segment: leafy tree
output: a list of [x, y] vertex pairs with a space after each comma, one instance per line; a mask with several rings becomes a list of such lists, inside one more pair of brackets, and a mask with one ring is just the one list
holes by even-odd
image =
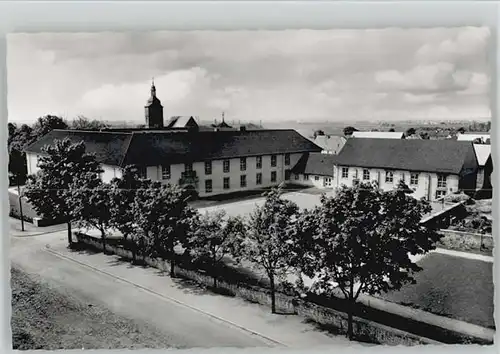
[[421, 132], [420, 135], [421, 138], [425, 140], [429, 140], [430, 138], [430, 136], [428, 132]]
[[389, 131], [390, 132], [395, 132], [395, 129], [394, 128], [390, 128]]
[[103, 129], [108, 127], [107, 124], [101, 121], [95, 119], [91, 120], [84, 116], [78, 116], [78, 117], [74, 119], [71, 123], [71, 129], [86, 130], [98, 130]]
[[325, 134], [323, 130], [316, 130], [313, 135], [314, 139], [318, 136], [324, 136]]
[[465, 129], [464, 127], [459, 127], [461, 128], [457, 129], [457, 132], [461, 134], [464, 134], [466, 130]]
[[352, 318], [355, 303], [361, 293], [374, 294], [400, 289], [405, 283], [416, 283], [412, 273], [422, 270], [408, 255], [424, 254], [433, 249], [440, 236], [434, 230], [421, 224], [421, 218], [431, 210], [428, 202], [416, 199], [411, 196], [407, 187], [402, 182], [395, 191], [384, 192], [375, 184], [361, 183], [356, 187], [339, 189], [335, 198], [322, 196], [320, 205], [313, 211], [317, 225], [316, 231], [302, 233], [302, 237], [309, 238], [302, 243], [307, 246], [303, 251], [305, 260], [302, 264], [304, 273], [314, 279], [311, 291], [329, 296], [343, 296], [347, 302], [348, 322], [348, 337], [353, 338]]
[[407, 136], [411, 136], [416, 134], [416, 132], [415, 128], [411, 128], [407, 129], [407, 130], [405, 134]]
[[43, 217], [66, 221], [68, 228], [68, 245], [72, 246], [71, 224], [75, 217], [73, 187], [75, 186], [74, 181], [80, 179], [87, 173], [98, 173], [102, 172], [98, 163], [93, 154], [86, 153], [84, 142], [74, 144], [68, 139], [63, 140], [56, 140], [52, 146], [48, 146], [42, 149], [44, 155], [40, 157], [38, 165], [40, 169], [36, 175], [29, 176], [25, 191], [25, 196], [39, 215]]
[[191, 254], [197, 259], [205, 259], [209, 260], [212, 270], [213, 282], [213, 287], [216, 288], [218, 279], [217, 268], [225, 257], [231, 255], [237, 255], [245, 235], [245, 226], [243, 220], [238, 217], [233, 217], [225, 218], [226, 214], [223, 210], [212, 214], [198, 215], [195, 222], [189, 241], [189, 246], [191, 250]]
[[345, 136], [351, 136], [353, 133], [354, 132], [359, 130], [351, 126], [350, 126], [343, 128], [343, 132]]
[[86, 173], [74, 180], [69, 190], [73, 191], [71, 200], [73, 203], [73, 213], [75, 218], [81, 226], [88, 228], [94, 228], [100, 231], [103, 245], [103, 252], [106, 253], [106, 243], [107, 231], [111, 228], [112, 214], [112, 190], [111, 185], [103, 182], [99, 174], [94, 171]]
[[171, 264], [170, 275], [175, 276], [175, 247], [184, 243], [190, 227], [192, 219], [196, 213], [193, 209], [188, 206], [185, 192], [176, 185], [164, 185], [159, 182], [148, 182], [149, 186], [138, 189], [133, 206], [134, 218], [142, 233], [143, 238], [141, 244], [145, 245], [145, 251], [152, 256], [161, 256], [163, 259], [168, 254]]
[[271, 300], [272, 313], [276, 313], [275, 295], [276, 287], [276, 280], [284, 279], [291, 269], [291, 257], [292, 239], [291, 227], [298, 211], [298, 206], [294, 203], [288, 200], [281, 198], [282, 193], [281, 188], [276, 188], [265, 194], [266, 200], [262, 206], [258, 207], [251, 213], [250, 218], [247, 223], [247, 236], [242, 246], [241, 253], [242, 258], [247, 260], [256, 266], [264, 270], [270, 282]]
[[121, 178], [114, 178], [111, 182], [111, 209], [111, 226], [122, 234], [125, 242], [125, 247], [132, 245], [131, 250], [133, 258], [135, 264], [137, 251], [139, 231], [134, 219], [134, 212], [133, 207], [136, 196], [137, 190], [146, 183], [141, 178], [136, 167], [130, 165], [123, 168]]
[[68, 125], [64, 119], [60, 117], [52, 115], [46, 115], [38, 118], [37, 122], [34, 124], [33, 129], [36, 139], [46, 134], [52, 130], [57, 129], [67, 129]]

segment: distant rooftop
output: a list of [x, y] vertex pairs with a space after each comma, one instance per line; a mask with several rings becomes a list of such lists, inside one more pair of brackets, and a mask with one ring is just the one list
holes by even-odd
[[404, 137], [404, 133], [402, 132], [374, 132], [357, 131], [353, 132], [352, 137], [357, 138], [372, 138], [391, 139], [403, 139]]

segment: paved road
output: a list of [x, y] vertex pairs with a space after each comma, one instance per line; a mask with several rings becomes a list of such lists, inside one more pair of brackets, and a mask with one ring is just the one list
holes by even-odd
[[125, 317], [141, 321], [145, 321], [154, 326], [171, 338], [172, 345], [180, 347], [212, 347], [216, 346], [233, 347], [269, 347], [275, 345], [262, 338], [209, 317], [128, 284], [75, 263], [60, 258], [43, 249], [46, 243], [52, 243], [65, 242], [65, 232], [59, 232], [40, 236], [20, 238], [11, 237], [11, 262], [29, 273], [37, 274], [52, 287], [89, 303], [99, 303], [114, 312]]

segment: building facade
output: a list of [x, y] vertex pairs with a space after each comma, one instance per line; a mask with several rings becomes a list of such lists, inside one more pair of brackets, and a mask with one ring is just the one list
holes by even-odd
[[196, 191], [200, 197], [206, 197], [237, 192], [267, 188], [278, 185], [291, 179], [291, 171], [305, 153], [320, 152], [320, 148], [293, 130], [223, 131], [172, 131], [100, 132], [61, 130], [54, 130], [27, 148], [26, 153], [29, 174], [36, 173], [38, 156], [42, 155], [42, 146], [53, 144], [55, 140], [69, 139], [73, 142], [84, 142], [88, 152], [94, 153], [104, 171], [101, 175], [103, 181], [108, 182], [121, 175], [121, 169], [128, 165], [138, 166], [144, 177], [167, 184], [176, 184]]
[[361, 182], [377, 182], [382, 189], [387, 191], [396, 188], [401, 180], [414, 191], [413, 197], [434, 200], [456, 192], [461, 191], [472, 194], [476, 190], [477, 176], [479, 167], [472, 143], [446, 140], [366, 139], [350, 139], [335, 160], [333, 175], [334, 187], [339, 187], [344, 185], [349, 187]]

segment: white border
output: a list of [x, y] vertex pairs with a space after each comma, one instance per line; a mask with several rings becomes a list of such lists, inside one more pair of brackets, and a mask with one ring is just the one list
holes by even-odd
[[[260, 29], [303, 29], [409, 27], [487, 26], [492, 29], [493, 36], [491, 54], [493, 70], [492, 99], [492, 114], [495, 118], [498, 112], [496, 71], [497, 55], [496, 50], [498, 39], [497, 21], [500, 9], [496, 2], [476, 1], [388, 1], [384, 2], [366, 1], [305, 1], [301, 2], [223, 1], [216, 2], [202, 1], [165, 2], [157, 1], [99, 1], [54, 1], [50, 2], [38, 1], [0, 1], [0, 115], [4, 125], [0, 131], [1, 149], [0, 160], [3, 173], [1, 177], [1, 196], [2, 255], [0, 273], [4, 285], [0, 297], [3, 307], [0, 307], [2, 323], [0, 334], [1, 352], [11, 352], [10, 307], [9, 237], [7, 188], [8, 184], [7, 169], [8, 156], [6, 147], [7, 135], [7, 112], [6, 45], [5, 34], [12, 32], [72, 32], [178, 30], [206, 29], [219, 30]], [[399, 347], [390, 348], [381, 346], [368, 348], [356, 346], [337, 348], [332, 350], [351, 352], [355, 350], [398, 351], [416, 350], [439, 353], [450, 353], [475, 351], [494, 352], [497, 345], [488, 347], [467, 346], [411, 348]], [[492, 140], [492, 154], [495, 166], [500, 166], [497, 138], [500, 128], [493, 119], [492, 125], [495, 136]], [[498, 185], [494, 192], [494, 212], [497, 216], [500, 193]], [[332, 349], [313, 350], [309, 349], [303, 353], [331, 353]], [[233, 349], [218, 349], [203, 350], [216, 353], [237, 351]], [[499, 233], [496, 221], [493, 228], [495, 237]], [[250, 350], [244, 349], [248, 352], [263, 353], [262, 349]], [[497, 180], [497, 173], [493, 172], [493, 185]], [[493, 275], [497, 279], [498, 271], [495, 265]], [[94, 352], [105, 353], [112, 351], [100, 350]], [[495, 320], [499, 311], [495, 308]], [[298, 350], [287, 349], [287, 351], [302, 352]], [[499, 293], [495, 289], [495, 300]], [[495, 256], [500, 252], [496, 247]], [[190, 352], [202, 352], [195, 349]]]

